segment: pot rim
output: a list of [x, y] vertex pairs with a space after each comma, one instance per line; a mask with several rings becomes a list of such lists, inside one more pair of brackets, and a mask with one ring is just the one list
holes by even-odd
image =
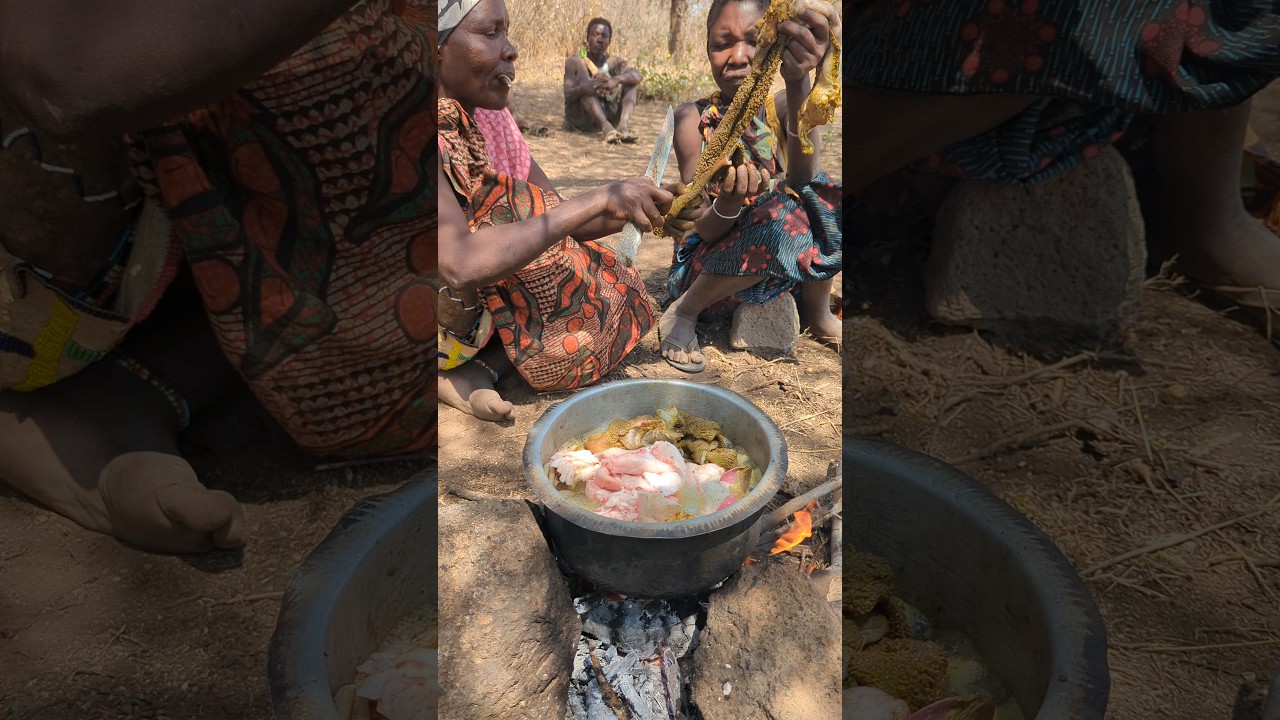
[[911, 475], [926, 479], [920, 486], [939, 499], [964, 499], [951, 505], [955, 512], [970, 519], [972, 524], [1001, 529], [993, 534], [994, 542], [1004, 549], [1025, 578], [1033, 579], [1032, 591], [1023, 600], [1037, 605], [1046, 616], [1045, 632], [1051, 640], [1047, 659], [1051, 666], [1038, 713], [1028, 720], [1075, 720], [1079, 718], [1102, 718], [1109, 699], [1110, 682], [1106, 627], [1097, 605], [1083, 579], [1047, 532], [966, 472], [943, 461], [910, 448], [875, 439], [844, 436], [842, 454], [846, 483], [856, 483], [860, 472], [874, 472], [889, 477]]
[[[673, 539], [699, 536], [735, 525], [759, 513], [781, 488], [788, 467], [786, 442], [781, 430], [768, 414], [742, 395], [717, 386], [677, 379], [649, 378], [622, 380], [603, 384], [581, 391], [549, 407], [531, 427], [527, 436], [522, 456], [525, 477], [538, 499], [546, 509], [572, 523], [588, 530], [610, 535], [638, 538]], [[673, 386], [714, 396], [760, 419], [773, 460], [762, 472], [761, 480], [753, 490], [731, 507], [697, 518], [672, 522], [644, 522], [622, 521], [596, 514], [564, 499], [547, 476], [536, 446], [558, 419], [576, 404], [588, 402], [606, 390], [617, 391], [631, 387], [637, 390], [656, 385]]]
[[[392, 491], [362, 498], [355, 502], [291, 573], [268, 646], [267, 678], [273, 718], [280, 720], [339, 720], [332, 693], [335, 685], [330, 674], [329, 655], [335, 623], [352, 620], [343, 616], [343, 595], [357, 591], [356, 579], [362, 567], [372, 558], [387, 551], [387, 542], [412, 520], [424, 512], [437, 513], [438, 483], [437, 468], [431, 467], [418, 472]], [[369, 627], [361, 624], [362, 632], [373, 632]]]

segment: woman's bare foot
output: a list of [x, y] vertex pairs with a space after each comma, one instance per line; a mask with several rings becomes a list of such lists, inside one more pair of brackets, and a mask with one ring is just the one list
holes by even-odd
[[[1239, 187], [1243, 140], [1251, 106], [1248, 102], [1229, 108], [1162, 117], [1156, 124], [1156, 151], [1161, 195], [1152, 229], [1170, 252], [1178, 254], [1178, 270], [1206, 285], [1228, 286], [1241, 289], [1248, 295], [1250, 288], [1265, 288], [1273, 293], [1280, 289], [1280, 239], [1244, 209]], [[1244, 302], [1256, 315], [1265, 316], [1267, 312], [1261, 293], [1253, 293], [1257, 302]], [[1275, 322], [1280, 312], [1272, 308], [1268, 328]]]
[[243, 510], [230, 494], [206, 489], [176, 448], [175, 412], [160, 392], [108, 360], [96, 364], [67, 379], [31, 393], [0, 392], [0, 479], [42, 504], [86, 528], [107, 534], [142, 548], [166, 552], [196, 552], [243, 546], [245, 539]]
[[659, 320], [659, 335], [661, 339], [661, 355], [679, 369], [686, 369], [682, 367], [705, 366], [705, 357], [698, 346], [696, 332], [696, 313], [691, 316], [681, 313], [679, 300], [670, 304]]
[[[491, 373], [477, 362], [470, 361], [455, 369], [438, 373], [438, 389], [439, 399], [457, 409], [483, 420], [500, 422], [514, 419], [514, 405], [502, 398], [495, 388], [495, 379]], [[500, 367], [506, 363], [505, 354], [500, 357], [489, 349], [481, 352], [480, 359], [491, 367]]]
[[1214, 213], [1213, 208], [1203, 206], [1172, 210], [1162, 236], [1172, 251], [1178, 254], [1178, 267], [1181, 272], [1206, 284], [1228, 285], [1280, 289], [1280, 239], [1240, 206]]
[[841, 321], [831, 311], [831, 292], [833, 280], [810, 282], [801, 284], [799, 308], [801, 327], [809, 332], [819, 341], [839, 348], [842, 342], [843, 332]]

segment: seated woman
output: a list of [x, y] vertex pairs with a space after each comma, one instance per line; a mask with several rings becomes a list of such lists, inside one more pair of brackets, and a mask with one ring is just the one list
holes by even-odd
[[[1253, 314], [1267, 328], [1280, 325], [1280, 240], [1246, 211], [1239, 188], [1251, 97], [1280, 74], [1280, 14], [1275, 3], [1262, 0], [1227, 0], [1223, 2], [1076, 0], [1065, 2], [973, 0], [928, 5], [887, 0], [862, 0], [851, 10], [844, 54], [847, 104], [861, 109], [848, 117], [845, 136], [850, 144], [845, 180], [855, 199], [845, 207], [860, 228], [868, 227], [864, 189], [910, 165], [910, 173], [1034, 185], [1057, 175], [1137, 131], [1136, 117], [1147, 116], [1154, 162], [1154, 206], [1146, 208], [1150, 235], [1179, 257], [1179, 270]], [[931, 215], [928, 205], [902, 211], [901, 215]], [[900, 195], [883, 184], [884, 197]]]
[[[247, 532], [243, 509], [230, 494], [206, 488], [178, 450], [177, 434], [201, 407], [217, 400], [238, 374], [298, 446], [317, 455], [363, 456], [420, 453], [435, 444], [436, 196], [429, 171], [434, 124], [434, 15], [417, 0], [216, 0], [180, 13], [157, 13], [149, 3], [125, 2], [87, 22], [82, 6], [0, 0], [0, 25], [25, 39], [5, 46], [0, 80], [0, 187], [32, 188], [0, 197], [0, 387], [0, 480], [88, 528], [152, 550], [187, 552], [242, 546]], [[179, 269], [195, 281], [191, 294], [177, 293]], [[130, 178], [125, 131], [137, 179]]]
[[[810, 8], [796, 19], [781, 22], [778, 31], [791, 37], [780, 67], [786, 90], [768, 98], [743, 139], [750, 160], [742, 166], [729, 168], [718, 192], [712, 190], [711, 212], [704, 212], [687, 238], [677, 242], [667, 290], [673, 301], [659, 321], [662, 354], [669, 364], [685, 372], [700, 372], [706, 365], [696, 340], [696, 323], [700, 313], [724, 317], [740, 302], [765, 303], [796, 290], [803, 324], [819, 338], [838, 342], [842, 330], [830, 307], [832, 283], [842, 264], [841, 218], [836, 209], [840, 201], [841, 187], [818, 168], [819, 130], [808, 131], [814, 154], [804, 155], [797, 133], [797, 112], [810, 90], [810, 75], [827, 51], [831, 31], [826, 14]], [[756, 49], [754, 25], [768, 8], [768, 0], [715, 0], [708, 11], [707, 54], [718, 92], [697, 102], [683, 104], [677, 109], [674, 147], [683, 183], [693, 180], [698, 158], [749, 71]]]
[[494, 390], [498, 379], [512, 366], [535, 390], [566, 390], [593, 383], [614, 368], [638, 344], [654, 318], [639, 277], [593, 239], [619, 231], [628, 220], [649, 231], [674, 198], [647, 178], [618, 181], [562, 202], [507, 114], [484, 112], [505, 110], [516, 72], [513, 64], [519, 54], [508, 38], [508, 14], [503, 0], [440, 0], [439, 199], [439, 269], [440, 279], [439, 396], [442, 401], [484, 420], [511, 420], [514, 407]]

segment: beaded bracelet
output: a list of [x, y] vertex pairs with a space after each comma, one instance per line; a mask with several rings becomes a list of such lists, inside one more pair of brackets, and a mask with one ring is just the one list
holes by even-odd
[[172, 405], [175, 412], [178, 433], [188, 428], [191, 421], [191, 413], [188, 401], [172, 384], [159, 376], [139, 361], [117, 349], [113, 351], [112, 356], [117, 365], [128, 371], [160, 392], [168, 401]]
[[493, 378], [493, 381], [496, 387], [496, 385], [500, 378], [499, 372], [491, 366], [477, 357], [473, 357], [470, 361], [476, 363], [490, 373]]

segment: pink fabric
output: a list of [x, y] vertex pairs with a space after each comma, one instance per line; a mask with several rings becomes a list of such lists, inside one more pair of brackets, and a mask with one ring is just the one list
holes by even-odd
[[531, 165], [531, 152], [509, 109], [491, 110], [476, 108], [474, 112], [474, 120], [483, 133], [487, 149], [494, 169], [498, 172], [508, 174], [523, 182], [527, 182]]

